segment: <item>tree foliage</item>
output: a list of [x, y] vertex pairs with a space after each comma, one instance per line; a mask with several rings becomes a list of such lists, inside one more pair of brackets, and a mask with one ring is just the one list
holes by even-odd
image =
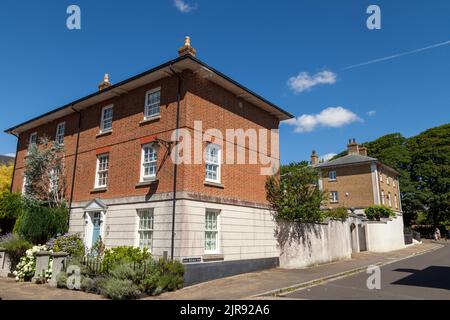
[[267, 198], [274, 210], [274, 217], [290, 221], [301, 222], [320, 222], [322, 217], [320, 208], [321, 204], [325, 197], [323, 192], [319, 190], [318, 183], [318, 174], [316, 170], [308, 165], [306, 161], [298, 163], [293, 163], [280, 167], [280, 176], [272, 176], [268, 178], [266, 184]]
[[12, 166], [14, 165], [0, 165], [0, 194], [4, 192], [5, 191], [10, 190], [12, 177], [14, 167]]
[[380, 220], [380, 218], [385, 218], [394, 217], [395, 215], [394, 211], [390, 208], [386, 206], [382, 205], [372, 205], [365, 209], [365, 214], [369, 220]]
[[22, 213], [23, 205], [22, 200], [22, 196], [16, 193], [12, 193], [7, 190], [0, 194], [0, 234], [4, 233], [8, 233], [12, 231], [15, 224], [16, 220]]
[[59, 207], [65, 202], [65, 186], [64, 147], [61, 145], [44, 137], [40, 139], [39, 144], [34, 144], [29, 147], [28, 153], [25, 159], [25, 192], [26, 196], [45, 203], [53, 207]]

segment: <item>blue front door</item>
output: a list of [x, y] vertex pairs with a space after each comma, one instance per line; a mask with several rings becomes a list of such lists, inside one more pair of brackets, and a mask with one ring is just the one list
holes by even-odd
[[94, 245], [97, 241], [100, 236], [101, 220], [101, 213], [99, 212], [94, 212], [92, 215], [93, 232], [92, 233], [92, 245]]

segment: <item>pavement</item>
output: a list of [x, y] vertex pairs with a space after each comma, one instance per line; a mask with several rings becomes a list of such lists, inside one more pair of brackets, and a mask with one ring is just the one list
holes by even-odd
[[445, 244], [444, 247], [422, 255], [418, 255], [389, 264], [385, 265], [380, 268], [380, 285], [379, 289], [368, 289], [367, 285], [367, 281], [370, 275], [365, 272], [328, 282], [312, 287], [302, 289], [282, 295], [283, 297], [291, 299], [336, 300], [377, 300], [381, 299], [388, 300], [450, 300], [450, 244]]
[[[433, 242], [424, 242], [423, 244], [410, 246], [403, 249], [387, 253], [375, 253], [365, 252], [354, 254], [351, 259], [302, 269], [285, 269], [277, 268], [234, 276], [215, 280], [184, 288], [174, 292], [165, 293], [157, 297], [148, 297], [143, 300], [210, 300], [219, 299], [228, 300], [251, 299], [309, 299], [298, 292], [299, 296], [289, 294], [299, 289], [309, 287], [364, 271], [371, 265], [384, 265], [418, 255], [427, 253], [424, 257], [434, 251], [442, 249], [443, 245]], [[11, 279], [0, 279], [0, 298], [7, 299], [78, 300], [103, 299], [99, 296], [82, 292], [52, 288], [46, 285], [37, 285], [29, 283], [18, 283]]]

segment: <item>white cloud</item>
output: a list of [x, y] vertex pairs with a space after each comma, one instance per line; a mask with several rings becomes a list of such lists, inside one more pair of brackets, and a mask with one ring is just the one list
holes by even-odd
[[371, 110], [367, 112], [367, 115], [370, 116], [374, 116], [376, 114], [376, 110]]
[[329, 160], [338, 154], [334, 153], [327, 153], [327, 154], [320, 156], [319, 159], [324, 162]]
[[15, 157], [15, 153], [9, 153], [7, 154], [4, 155], [10, 157]]
[[174, 0], [174, 4], [179, 11], [183, 13], [187, 13], [195, 9], [195, 7], [188, 3], [183, 0]]
[[323, 70], [311, 76], [306, 72], [301, 72], [296, 76], [289, 78], [287, 83], [290, 88], [296, 93], [300, 93], [304, 91], [310, 90], [313, 86], [324, 84], [333, 84], [336, 82], [337, 76], [336, 74], [332, 72], [327, 70]]
[[305, 114], [300, 116], [296, 118], [285, 121], [285, 123], [290, 125], [294, 125], [295, 127], [294, 131], [299, 133], [306, 132], [310, 132], [319, 127], [330, 127], [335, 128], [344, 126], [354, 122], [362, 122], [363, 120], [351, 111], [342, 107], [338, 106], [339, 107], [329, 107], [323, 110], [317, 114]]

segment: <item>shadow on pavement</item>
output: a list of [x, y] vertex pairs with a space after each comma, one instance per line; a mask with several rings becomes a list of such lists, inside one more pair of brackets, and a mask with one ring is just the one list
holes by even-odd
[[450, 267], [442, 266], [431, 266], [422, 270], [410, 269], [395, 269], [394, 271], [400, 272], [411, 273], [412, 274], [394, 282], [391, 284], [414, 286], [421, 287], [425, 287], [450, 290]]

